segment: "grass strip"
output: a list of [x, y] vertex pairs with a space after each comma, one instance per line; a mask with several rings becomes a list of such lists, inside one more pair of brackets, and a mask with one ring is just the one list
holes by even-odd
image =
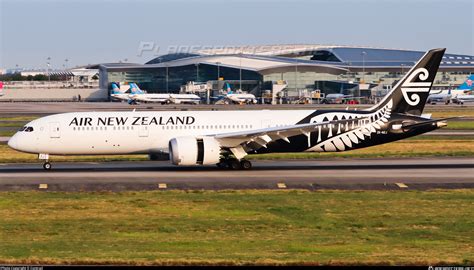
[[0, 192], [0, 199], [0, 263], [79, 264], [129, 264], [136, 265], [215, 264], [219, 265], [260, 264], [327, 264], [331, 265], [360, 264], [420, 265], [457, 264], [468, 265], [474, 262], [473, 242], [474, 238], [474, 190], [388, 191], [267, 191], [161, 191], [109, 193], [21, 192]]

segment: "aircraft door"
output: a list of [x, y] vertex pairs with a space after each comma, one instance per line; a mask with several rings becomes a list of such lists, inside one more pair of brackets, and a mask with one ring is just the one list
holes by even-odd
[[50, 138], [60, 138], [60, 126], [59, 122], [52, 122], [50, 123], [49, 124], [49, 128]]
[[268, 128], [272, 126], [272, 120], [266, 119], [268, 120], [262, 120], [261, 124], [261, 128]]
[[149, 127], [145, 125], [140, 125], [139, 128], [139, 137], [148, 137], [149, 131]]

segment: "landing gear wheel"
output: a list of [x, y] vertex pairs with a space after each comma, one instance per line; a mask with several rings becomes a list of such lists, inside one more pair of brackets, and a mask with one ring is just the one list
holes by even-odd
[[251, 169], [252, 167], [252, 165], [250, 161], [246, 160], [241, 160], [240, 165], [242, 169], [247, 170]]
[[43, 168], [46, 170], [51, 170], [52, 166], [51, 163], [47, 162], [46, 161], [43, 165]]
[[229, 168], [234, 169], [232, 170], [237, 170], [241, 169], [241, 165], [239, 161], [234, 159], [233, 160], [229, 160], [228, 163]]
[[228, 167], [228, 164], [226, 162], [222, 161], [216, 164], [218, 168], [219, 168], [223, 169]]

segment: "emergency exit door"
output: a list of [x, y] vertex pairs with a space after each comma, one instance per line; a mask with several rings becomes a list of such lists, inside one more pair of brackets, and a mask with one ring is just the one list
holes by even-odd
[[51, 122], [50, 124], [49, 122], [49, 127], [50, 137], [53, 138], [60, 138], [60, 126], [59, 122]]
[[149, 131], [149, 127], [145, 125], [141, 125], [140, 127], [139, 125], [139, 137], [148, 137]]

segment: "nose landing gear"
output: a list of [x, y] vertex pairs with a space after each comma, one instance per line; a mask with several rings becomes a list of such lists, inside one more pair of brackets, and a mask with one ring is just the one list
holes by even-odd
[[52, 166], [50, 162], [46, 161], [45, 163], [44, 161], [43, 167], [44, 169], [49, 171], [50, 169], [51, 171]]
[[40, 153], [39, 155], [38, 153], [38, 159], [43, 160], [44, 160], [43, 167], [44, 169], [49, 171], [50, 169], [51, 171], [52, 166], [50, 162], [49, 161], [49, 154]]

